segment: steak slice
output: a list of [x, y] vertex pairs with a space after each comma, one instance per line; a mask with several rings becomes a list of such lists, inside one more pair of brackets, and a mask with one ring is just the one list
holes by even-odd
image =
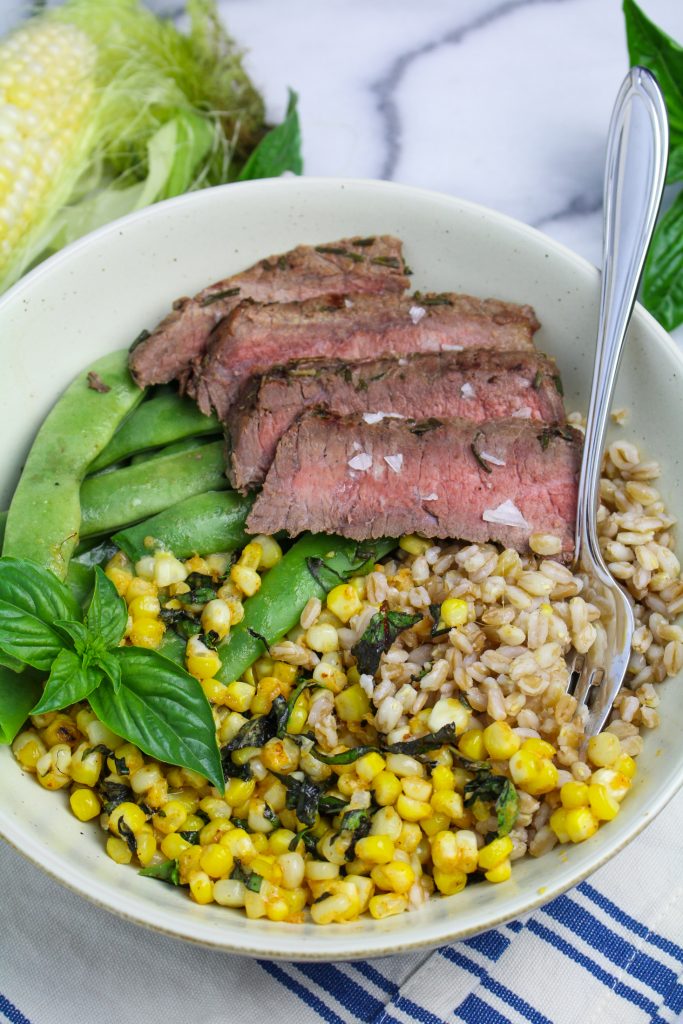
[[402, 417], [459, 418], [477, 423], [514, 417], [556, 424], [565, 420], [559, 372], [554, 361], [536, 352], [501, 352], [483, 349], [471, 349], [462, 351], [414, 354], [404, 359], [386, 358], [351, 364], [340, 361], [305, 360], [279, 367], [260, 378], [253, 378], [228, 417], [227, 429], [229, 437], [228, 475], [234, 487], [244, 490], [261, 484], [272, 461], [280, 438], [304, 410], [319, 407], [339, 416], [366, 413], [366, 422], [376, 422], [387, 414]]
[[568, 427], [543, 426], [518, 419], [476, 425], [462, 420], [414, 421], [387, 419], [370, 426], [360, 417], [337, 418], [309, 412], [288, 429], [277, 447], [276, 456], [247, 521], [248, 532], [270, 534], [283, 530], [293, 536], [305, 531], [333, 533], [359, 540], [417, 532], [427, 537], [456, 538], [478, 543], [494, 541], [527, 553], [529, 537], [533, 532], [549, 532], [561, 536], [564, 558], [572, 556], [582, 435]]
[[177, 300], [172, 309], [147, 338], [133, 349], [129, 362], [131, 373], [140, 387], [188, 377], [188, 368], [204, 355], [211, 330], [243, 299], [250, 298], [260, 302], [278, 302], [307, 299], [315, 296], [388, 291], [401, 292], [408, 287], [401, 241], [390, 236], [378, 236], [374, 238], [350, 238], [316, 246], [302, 245], [282, 255], [271, 256], [238, 274], [210, 285], [191, 298], [184, 297]]
[[197, 382], [196, 397], [201, 410], [207, 412], [213, 407], [224, 422], [240, 390], [250, 376], [263, 373], [284, 362], [310, 357], [333, 358], [355, 361], [386, 355], [403, 355], [477, 347], [514, 351], [533, 349], [532, 337], [539, 325], [531, 307], [455, 294], [432, 295], [416, 297], [384, 294], [356, 296], [352, 299], [321, 299], [272, 305], [242, 303], [219, 325]]

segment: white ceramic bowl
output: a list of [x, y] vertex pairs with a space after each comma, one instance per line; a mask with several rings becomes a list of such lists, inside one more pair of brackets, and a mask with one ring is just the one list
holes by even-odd
[[[0, 301], [0, 407], [3, 411], [3, 462], [0, 477], [0, 507], [6, 507], [34, 433], [62, 389], [79, 370], [106, 352], [129, 344], [142, 328], [154, 326], [176, 296], [188, 294], [261, 258], [304, 242], [319, 243], [352, 234], [392, 233], [402, 237], [416, 288], [461, 291], [533, 304], [543, 325], [537, 337], [539, 348], [555, 355], [562, 371], [568, 409], [586, 407], [600, 283], [595, 268], [538, 232], [491, 211], [446, 196], [386, 183], [321, 179], [287, 179], [226, 186], [163, 203], [101, 229], [38, 267]], [[476, 885], [449, 899], [434, 899], [418, 912], [378, 921], [364, 919], [346, 926], [298, 926], [248, 920], [239, 912], [191, 903], [186, 894], [114, 864], [104, 853], [103, 835], [96, 825], [82, 825], [69, 812], [65, 793], [48, 793], [20, 771], [7, 748], [0, 751], [0, 834], [43, 869], [99, 905], [153, 929], [222, 950], [276, 958], [331, 959], [375, 956], [465, 937], [527, 911], [577, 883], [633, 838], [663, 807], [683, 781], [683, 708], [674, 682], [663, 685], [662, 726], [646, 738], [636, 783], [617, 818], [582, 845], [558, 848], [541, 859], [517, 862], [511, 881], [500, 885]], [[661, 490], [672, 513], [683, 515], [683, 484], [679, 468], [681, 426], [680, 385], [683, 361], [667, 334], [640, 307], [635, 314], [619, 383], [617, 403], [631, 408], [630, 420], [623, 432], [664, 464]]]

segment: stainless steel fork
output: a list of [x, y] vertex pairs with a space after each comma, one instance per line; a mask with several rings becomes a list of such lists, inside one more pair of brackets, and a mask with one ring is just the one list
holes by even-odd
[[584, 579], [584, 597], [601, 608], [601, 620], [607, 634], [604, 643], [601, 636], [587, 654], [570, 666], [569, 690], [588, 710], [584, 737], [589, 738], [601, 730], [623, 682], [631, 653], [631, 643], [635, 625], [630, 599], [607, 570], [597, 539], [597, 515], [602, 457], [610, 408], [627, 330], [664, 187], [668, 148], [668, 123], [663, 97], [655, 78], [644, 67], [631, 68], [618, 93], [609, 128], [604, 185], [603, 264], [596, 351], [579, 484], [577, 516], [575, 571]]

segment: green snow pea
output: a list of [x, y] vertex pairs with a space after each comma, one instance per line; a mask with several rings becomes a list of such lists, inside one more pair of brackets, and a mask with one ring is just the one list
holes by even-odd
[[[149, 462], [166, 455], [179, 453], [200, 447], [203, 441], [193, 435], [192, 437], [182, 439], [160, 448], [141, 452], [133, 456], [130, 461], [130, 465], [135, 465], [145, 462]], [[212, 438], [208, 437], [207, 443]]]
[[187, 437], [221, 432], [221, 425], [215, 417], [202, 414], [193, 401], [172, 392], [156, 396], [144, 402], [123, 422], [106, 447], [94, 461], [89, 469], [94, 472], [148, 449], [157, 448]]
[[[113, 535], [112, 539], [134, 562], [158, 549], [171, 551], [179, 558], [234, 550], [247, 542], [248, 538], [244, 526], [253, 501], [253, 496], [244, 497], [233, 491], [208, 491], [175, 504], [153, 517]], [[145, 544], [147, 538], [153, 538], [153, 543]]]
[[146, 463], [126, 467], [84, 480], [81, 490], [81, 505], [82, 511], [81, 536], [85, 537], [110, 532], [155, 514], [186, 498], [212, 490], [221, 490], [229, 488], [224, 473], [223, 441], [217, 441], [183, 453], [161, 456], [153, 461], [153, 469]]
[[142, 399], [144, 392], [133, 381], [128, 370], [128, 351], [124, 350], [107, 355], [79, 374], [51, 410], [35, 438], [9, 509], [2, 553], [18, 558], [30, 559], [49, 569], [62, 580], [66, 577], [70, 557], [78, 541], [81, 522], [80, 489], [82, 481], [91, 463], [108, 443], [122, 420]]
[[295, 626], [305, 605], [311, 597], [323, 598], [332, 588], [356, 575], [364, 575], [371, 571], [375, 562], [394, 548], [397, 541], [385, 538], [364, 543], [334, 536], [315, 534], [304, 534], [290, 549], [278, 564], [264, 575], [260, 590], [244, 603], [244, 618], [218, 647], [222, 665], [216, 676], [221, 682], [228, 683], [238, 679], [250, 665]]

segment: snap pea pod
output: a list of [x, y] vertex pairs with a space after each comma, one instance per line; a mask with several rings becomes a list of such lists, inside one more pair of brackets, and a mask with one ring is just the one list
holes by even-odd
[[185, 659], [186, 641], [171, 629], [167, 628], [157, 652], [182, 667], [185, 667]]
[[216, 677], [226, 684], [238, 679], [250, 665], [295, 626], [305, 605], [311, 597], [323, 598], [333, 587], [355, 575], [364, 575], [371, 571], [375, 561], [395, 548], [397, 541], [385, 538], [362, 543], [334, 536], [306, 534], [292, 546], [279, 563], [264, 576], [260, 590], [244, 604], [244, 617], [218, 649], [222, 664]]
[[[105, 356], [78, 375], [51, 410], [35, 438], [9, 509], [2, 553], [18, 558], [28, 558], [49, 569], [61, 579], [65, 578], [71, 554], [78, 541], [81, 522], [80, 487], [89, 466], [108, 443], [122, 420], [142, 399], [144, 392], [133, 381], [128, 370], [128, 351], [122, 350]], [[92, 386], [93, 382], [108, 387], [107, 391], [98, 390]]]
[[65, 581], [79, 605], [84, 608], [92, 592], [94, 584], [94, 571], [92, 567], [78, 562], [72, 559], [69, 565]]
[[215, 417], [202, 414], [193, 401], [171, 392], [159, 395], [146, 401], [123, 422], [106, 447], [93, 462], [90, 468], [94, 472], [127, 458], [131, 455], [148, 449], [160, 447], [186, 437], [221, 432], [221, 425]]
[[8, 513], [7, 511], [0, 511], [0, 551], [2, 551], [3, 544], [6, 525]]
[[[210, 491], [187, 499], [170, 507], [153, 517], [113, 535], [112, 539], [134, 562], [158, 549], [171, 551], [179, 558], [234, 550], [247, 542], [248, 538], [244, 528], [253, 500], [253, 496], [244, 497], [233, 491]], [[151, 537], [153, 542], [145, 543]]]
[[152, 471], [147, 463], [126, 467], [85, 480], [81, 489], [82, 520], [81, 525], [81, 536], [85, 537], [114, 531], [155, 514], [189, 497], [211, 490], [228, 489], [228, 482], [224, 474], [223, 442], [218, 441], [184, 453], [160, 457], [154, 460]]
[[141, 452], [133, 456], [130, 461], [130, 465], [135, 465], [145, 462], [149, 462], [157, 458], [190, 450], [198, 447], [202, 444], [196, 436], [192, 436], [172, 443], [159, 449], [154, 449]]

